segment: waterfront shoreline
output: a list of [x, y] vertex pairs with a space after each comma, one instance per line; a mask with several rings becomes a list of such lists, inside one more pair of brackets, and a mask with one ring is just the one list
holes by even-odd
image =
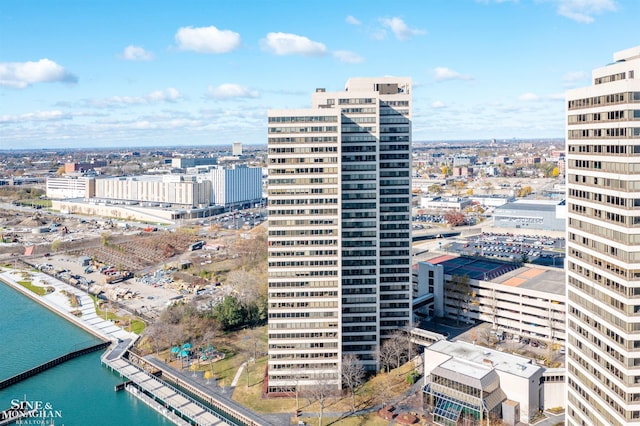
[[[39, 272], [29, 272], [33, 277], [38, 279], [46, 286], [50, 286], [55, 288], [57, 292], [64, 290], [71, 294], [75, 294], [82, 300], [83, 314], [91, 308], [93, 312], [92, 318], [98, 318], [91, 323], [85, 318], [75, 316], [70, 312], [78, 309], [71, 307], [70, 303], [63, 307], [46, 296], [40, 296], [36, 294], [19, 284], [16, 275], [23, 272], [18, 270], [5, 268], [0, 268], [0, 282], [8, 286], [17, 291], [68, 321], [103, 341], [110, 341], [115, 344], [120, 340], [131, 338], [135, 341], [139, 337], [116, 326], [110, 321], [100, 319], [97, 315], [93, 301], [89, 296], [70, 285]], [[91, 302], [87, 307], [83, 304]]]

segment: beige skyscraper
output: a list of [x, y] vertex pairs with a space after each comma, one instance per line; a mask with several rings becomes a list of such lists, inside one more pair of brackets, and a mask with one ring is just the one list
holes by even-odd
[[567, 161], [568, 215], [567, 252], [567, 425], [640, 425], [640, 46], [614, 54], [614, 63], [593, 70], [591, 86], [569, 91], [567, 95]]
[[313, 95], [311, 109], [271, 110], [268, 117], [269, 277], [269, 332], [268, 389], [270, 393], [287, 392], [324, 381], [339, 387], [342, 356], [348, 353], [356, 354], [369, 370], [377, 369], [375, 353], [382, 338], [409, 323], [411, 316], [411, 242], [410, 238], [411, 168], [411, 80], [407, 78], [351, 78], [343, 91], [333, 92], [317, 89]]

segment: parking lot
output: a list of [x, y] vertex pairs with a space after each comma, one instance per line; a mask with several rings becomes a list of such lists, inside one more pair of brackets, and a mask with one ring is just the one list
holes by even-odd
[[507, 233], [495, 233], [483, 232], [482, 234], [462, 241], [452, 242], [446, 249], [450, 251], [468, 255], [500, 259], [510, 261], [519, 261], [546, 266], [563, 267], [565, 254], [565, 242], [564, 238], [551, 237], [543, 235], [532, 235], [526, 236]]

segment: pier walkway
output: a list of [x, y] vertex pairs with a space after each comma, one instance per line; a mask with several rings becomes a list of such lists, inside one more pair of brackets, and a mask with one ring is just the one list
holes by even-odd
[[104, 364], [121, 375], [132, 382], [129, 386], [134, 386], [158, 402], [164, 405], [166, 409], [170, 410], [179, 416], [193, 422], [198, 425], [224, 425], [233, 424], [242, 425], [242, 423], [232, 423], [227, 419], [223, 420], [218, 414], [189, 396], [159, 379], [153, 375], [132, 364], [125, 359], [119, 358], [109, 361], [103, 356]]

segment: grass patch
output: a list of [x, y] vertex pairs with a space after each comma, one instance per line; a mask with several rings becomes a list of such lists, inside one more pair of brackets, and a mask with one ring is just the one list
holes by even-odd
[[131, 321], [131, 326], [130, 324], [131, 332], [132, 332], [139, 335], [143, 332], [146, 326], [146, 325], [143, 320], [135, 319]]
[[40, 296], [43, 296], [47, 294], [47, 289], [44, 287], [33, 285], [32, 281], [27, 281], [24, 280], [16, 282], [20, 285]]
[[146, 324], [141, 320], [133, 316], [118, 316], [114, 309], [102, 309], [100, 306], [100, 299], [93, 295], [90, 295], [94, 303], [96, 313], [100, 318], [112, 321], [117, 325], [123, 327], [125, 330], [130, 331], [136, 334], [141, 334], [146, 327]]
[[[262, 398], [262, 386], [266, 367], [267, 357], [259, 359], [257, 363], [251, 366], [249, 381], [249, 387], [246, 386], [246, 377], [244, 372], [234, 391], [233, 399], [243, 405], [257, 412], [266, 413], [293, 413], [296, 409], [296, 399], [294, 394], [291, 398]], [[360, 410], [380, 404], [386, 404], [398, 399], [406, 393], [410, 386], [406, 381], [407, 374], [415, 369], [412, 363], [408, 363], [387, 373], [381, 373], [373, 377], [358, 390], [356, 396], [356, 409]], [[386, 425], [390, 423], [378, 417], [374, 412], [368, 415], [356, 415], [341, 419], [323, 419], [323, 425]], [[349, 413], [351, 409], [351, 396], [347, 393], [341, 398], [335, 398], [325, 407], [325, 412], [338, 412]], [[320, 412], [317, 403], [311, 404], [306, 398], [299, 396], [298, 401], [299, 407], [302, 412]], [[310, 420], [306, 419], [310, 425], [318, 424], [318, 418], [313, 416]]]

